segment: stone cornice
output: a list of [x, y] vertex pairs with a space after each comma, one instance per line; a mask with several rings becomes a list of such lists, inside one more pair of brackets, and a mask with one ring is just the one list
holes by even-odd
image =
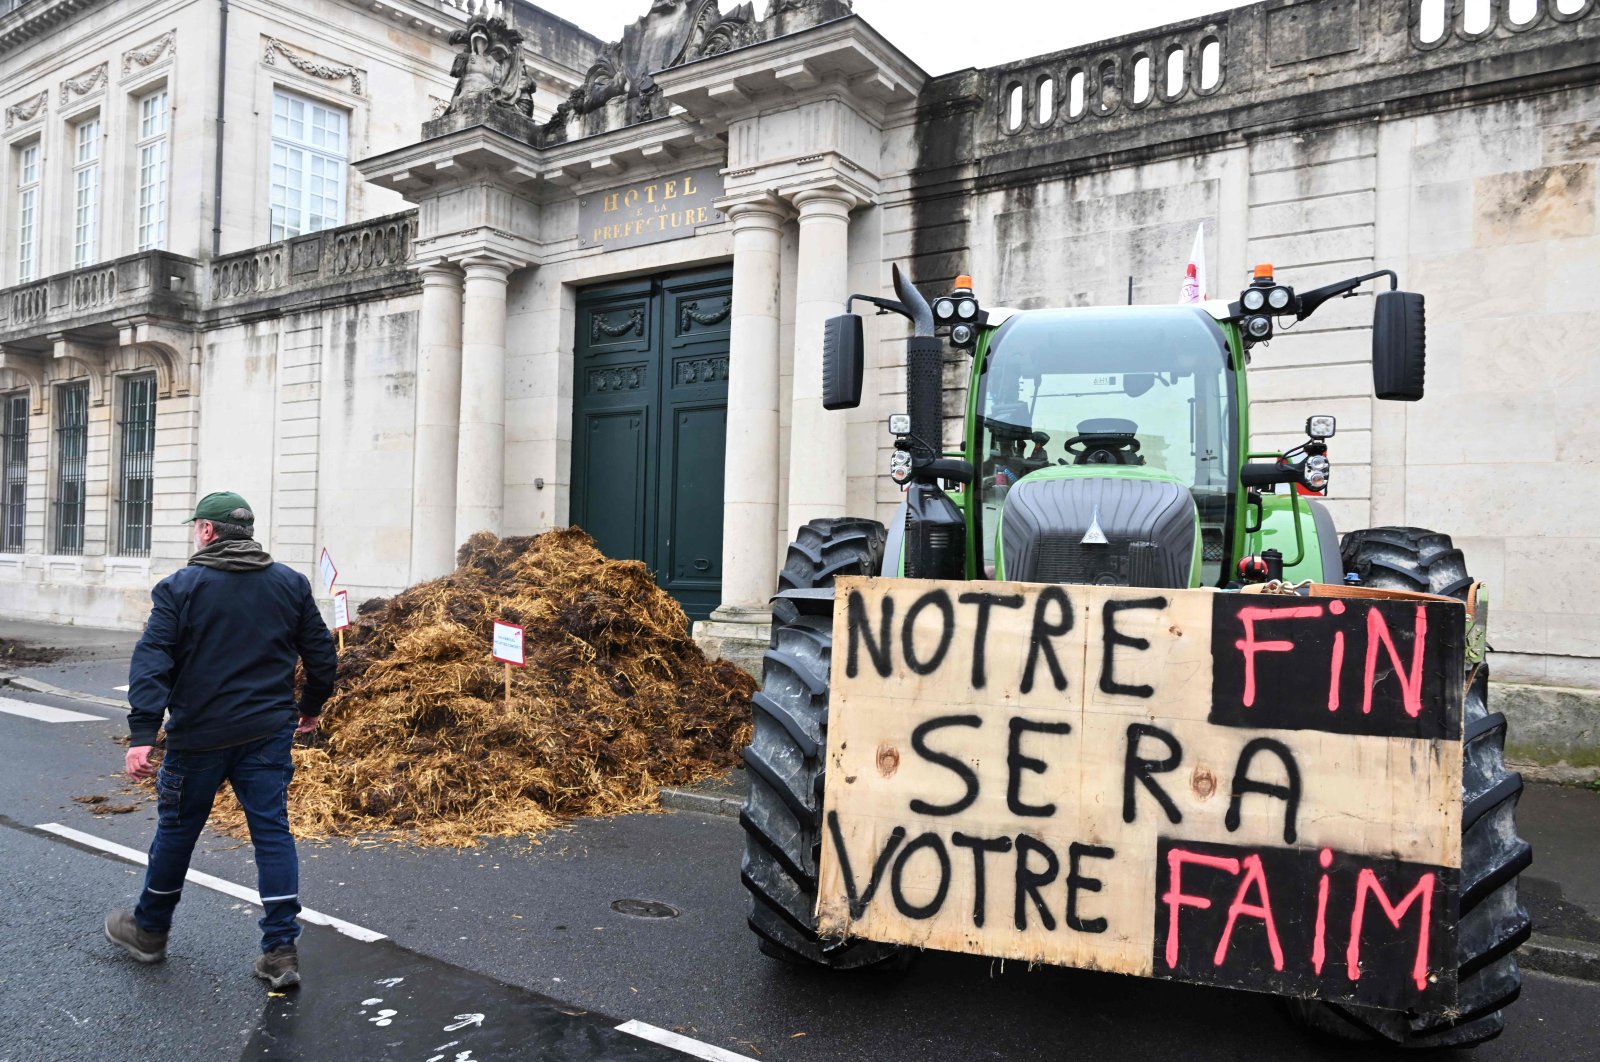
[[810, 92], [840, 94], [859, 110], [879, 119], [888, 108], [912, 103], [928, 75], [858, 15], [849, 15], [800, 32], [691, 62], [653, 75], [670, 102], [714, 128], [779, 103], [789, 106]]
[[81, 12], [104, 1], [102, 0], [34, 0], [0, 19], [0, 54], [7, 52], [68, 21]]

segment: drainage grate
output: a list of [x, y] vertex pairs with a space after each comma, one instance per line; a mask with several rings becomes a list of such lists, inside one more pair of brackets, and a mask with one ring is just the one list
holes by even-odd
[[659, 919], [677, 917], [681, 913], [675, 908], [659, 901], [635, 899], [619, 899], [612, 902], [610, 906], [615, 912], [633, 917]]

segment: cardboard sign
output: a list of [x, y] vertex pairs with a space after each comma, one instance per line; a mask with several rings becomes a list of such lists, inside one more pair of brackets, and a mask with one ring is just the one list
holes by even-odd
[[1465, 615], [1460, 602], [1414, 594], [1348, 599], [1117, 587], [844, 579], [836, 592], [818, 923], [822, 933], [1432, 1013], [1454, 1006], [1461, 818], [1461, 709]]
[[520, 666], [525, 666], [524, 649], [524, 627], [496, 620], [493, 624], [493, 644], [492, 655], [495, 660], [505, 663]]
[[349, 614], [348, 592], [342, 590], [333, 594], [333, 608], [334, 630], [338, 631], [347, 629], [351, 626]]
[[332, 593], [338, 574], [337, 570], [327, 549], [325, 547], [321, 553], [319, 563], [319, 574], [326, 593]]

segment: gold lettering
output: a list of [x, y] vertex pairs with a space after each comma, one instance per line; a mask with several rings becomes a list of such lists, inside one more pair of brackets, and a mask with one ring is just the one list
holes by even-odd
[[668, 180], [665, 185], [665, 191], [663, 197], [666, 201], [677, 198], [677, 180]]
[[603, 213], [609, 213], [615, 211], [618, 207], [618, 194], [613, 192], [607, 195], [604, 202]]
[[683, 180], [683, 194], [686, 196], [692, 196], [696, 194], [696, 189], [694, 188], [692, 176], [686, 176]]
[[593, 231], [591, 242], [594, 243], [599, 243], [603, 241], [603, 229], [597, 226]]
[[645, 198], [647, 203], [653, 204], [655, 199], [656, 185], [652, 184], [645, 189]]
[[708, 208], [704, 206], [697, 208], [697, 223], [706, 223]]
[[623, 198], [623, 202], [625, 206], [632, 207], [637, 203], [639, 196], [637, 189], [628, 189]]

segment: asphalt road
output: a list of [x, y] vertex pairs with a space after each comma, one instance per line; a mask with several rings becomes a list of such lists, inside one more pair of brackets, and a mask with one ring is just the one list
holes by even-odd
[[[761, 1060], [1104, 1059], [1380, 1058], [1306, 1038], [1267, 996], [928, 952], [903, 974], [819, 977], [777, 965], [758, 954], [743, 923], [744, 899], [736, 874], [743, 840], [736, 821], [682, 812], [582, 822], [537, 844], [498, 842], [462, 852], [375, 845], [302, 845], [302, 898], [308, 906], [391, 938], [368, 944], [313, 925], [301, 941], [306, 984], [300, 992], [272, 998], [250, 975], [258, 911], [232, 897], [194, 886], [187, 889], [165, 966], [141, 968], [114, 951], [99, 935], [104, 911], [133, 902], [141, 879], [137, 867], [33, 829], [52, 822], [142, 851], [153, 828], [153, 807], [120, 778], [122, 723], [107, 706], [5, 691], [0, 696], [76, 710], [96, 719], [52, 724], [0, 711], [0, 817], [0, 1060], [305, 1058], [438, 1060], [668, 1058], [680, 1056], [613, 1029], [630, 1019]], [[1477, 1062], [1590, 1060], [1600, 1057], [1600, 985], [1529, 974], [1506, 1035], [1470, 1055]], [[194, 867], [231, 882], [254, 886], [250, 850], [235, 839], [207, 833]], [[650, 919], [613, 910], [616, 900], [655, 900], [676, 914]], [[126, 815], [95, 815], [73, 795], [99, 795], [137, 807]], [[485, 1018], [445, 1032], [474, 1013]]]

